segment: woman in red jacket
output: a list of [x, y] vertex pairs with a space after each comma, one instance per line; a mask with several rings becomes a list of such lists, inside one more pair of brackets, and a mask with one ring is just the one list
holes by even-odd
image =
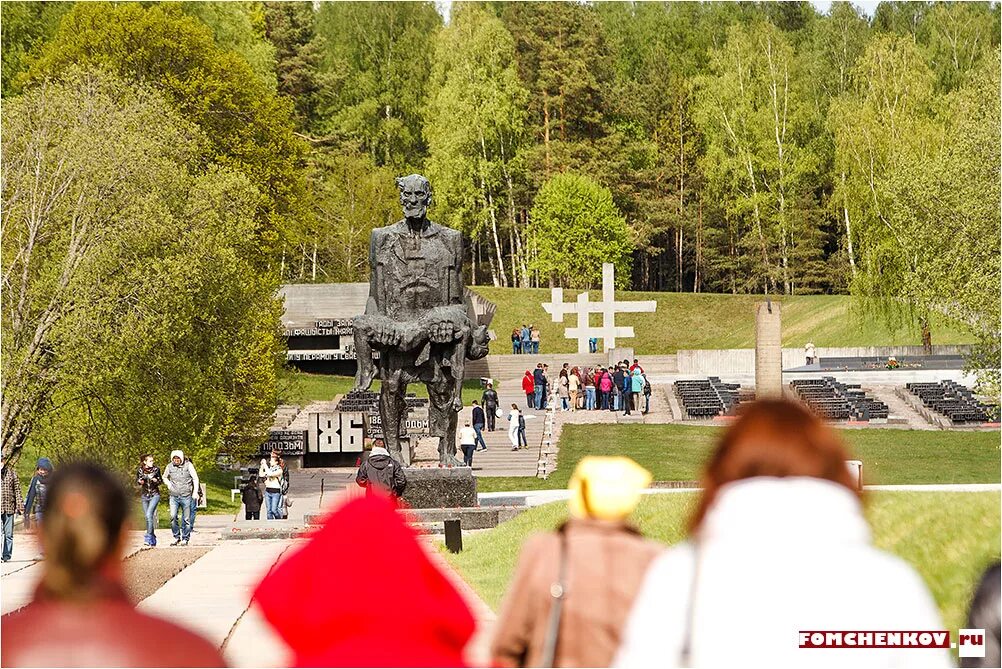
[[535, 408], [535, 385], [533, 376], [531, 370], [526, 370], [525, 374], [522, 381], [522, 387], [527, 399], [527, 408], [531, 409]]
[[165, 620], [137, 611], [122, 583], [123, 526], [129, 515], [128, 496], [119, 481], [102, 467], [88, 463], [72, 463], [54, 472], [49, 483], [40, 538], [46, 552], [42, 576], [33, 601], [21, 610], [0, 618], [0, 632], [4, 641], [0, 649], [0, 665], [5, 667], [24, 666], [75, 667], [116, 666], [139, 667], [222, 667], [226, 665], [217, 648], [202, 637]]

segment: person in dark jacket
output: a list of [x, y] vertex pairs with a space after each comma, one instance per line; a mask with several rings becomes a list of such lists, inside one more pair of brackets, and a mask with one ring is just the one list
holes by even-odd
[[526, 434], [525, 413], [519, 412], [518, 420], [517, 437], [519, 447], [528, 448], [528, 444]]
[[156, 547], [156, 537], [155, 532], [158, 522], [157, 509], [160, 499], [160, 486], [163, 482], [161, 470], [154, 463], [153, 454], [146, 454], [141, 459], [136, 475], [136, 485], [139, 490], [143, 511], [146, 522], [146, 533], [144, 537], [144, 543], [152, 547]]
[[397, 499], [403, 495], [407, 482], [402, 466], [392, 458], [386, 448], [382, 446], [374, 446], [368, 458], [361, 465], [356, 476], [356, 483], [366, 489], [366, 495], [371, 494], [373, 486], [381, 489]]
[[481, 402], [486, 415], [486, 425], [489, 432], [495, 431], [496, 420], [496, 416], [499, 405], [498, 393], [494, 389], [492, 383], [488, 383], [486, 388], [482, 395]]
[[623, 399], [624, 381], [626, 377], [626, 374], [621, 364], [616, 367], [615, 373], [613, 375], [613, 383], [614, 387], [613, 398], [618, 400], [611, 404], [611, 410], [615, 411], [620, 408], [621, 400]]
[[7, 458], [3, 455], [2, 462], [2, 473], [0, 473], [0, 508], [2, 512], [3, 535], [2, 562], [8, 562], [12, 556], [14, 532], [13, 531], [15, 515], [22, 513], [23, 507], [22, 488], [14, 466], [8, 464]]
[[545, 378], [542, 363], [538, 363], [533, 373], [534, 393], [534, 408], [540, 409], [545, 408], [544, 402]]
[[482, 435], [482, 431], [486, 423], [486, 418], [484, 410], [479, 404], [477, 400], [473, 400], [472, 417], [472, 426], [476, 434], [476, 439], [475, 448], [478, 450], [487, 450], [487, 446]]
[[49, 478], [53, 471], [53, 466], [49, 458], [42, 457], [37, 460], [36, 467], [36, 472], [29, 485], [24, 508], [24, 518], [26, 527], [32, 523], [41, 524], [44, 506], [47, 494], [47, 489]]
[[251, 474], [247, 483], [242, 486], [241, 491], [241, 496], [245, 509], [245, 520], [260, 520], [260, 511], [263, 500], [263, 494], [259, 486], [257, 474]]

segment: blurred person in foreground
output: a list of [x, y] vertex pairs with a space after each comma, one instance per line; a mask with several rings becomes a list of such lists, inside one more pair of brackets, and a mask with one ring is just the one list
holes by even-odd
[[1, 666], [97, 667], [102, 666], [157, 667], [166, 665], [182, 667], [225, 667], [223, 658], [212, 644], [195, 634], [162, 619], [137, 611], [124, 589], [122, 559], [128, 536], [124, 526], [129, 515], [128, 496], [122, 484], [104, 469], [90, 463], [74, 463], [61, 468], [51, 475], [40, 536], [47, 555], [33, 601], [18, 612], [0, 617], [0, 631], [3, 641], [0, 652]]
[[1002, 596], [1002, 565], [996, 561], [982, 575], [972, 599], [965, 629], [983, 629], [985, 633], [985, 656], [981, 658], [970, 657], [960, 658], [962, 667], [1002, 667], [1002, 652], [1000, 652], [1000, 636], [1002, 636], [1002, 605], [999, 600]]
[[645, 539], [627, 521], [652, 476], [628, 457], [589, 457], [582, 459], [570, 481], [569, 519], [554, 532], [532, 536], [525, 544], [497, 621], [490, 654], [495, 664], [507, 667], [607, 667], [619, 643], [621, 630], [648, 565], [665, 547]]
[[[330, 515], [309, 541], [271, 571], [257, 587], [252, 600], [291, 650], [290, 667], [464, 667], [463, 651], [474, 631], [475, 623], [469, 608], [446, 576], [433, 563], [417, 535], [398, 512], [395, 502], [379, 492], [352, 500]], [[367, 574], [357, 575], [358, 565], [368, 565]]]
[[793, 667], [898, 666], [951, 666], [947, 649], [799, 649], [799, 631], [944, 630], [937, 608], [920, 576], [902, 560], [874, 548], [859, 496], [845, 461], [849, 458], [836, 432], [801, 405], [780, 401], [763, 401], [752, 404], [724, 435], [703, 472], [703, 492], [689, 525], [690, 539], [668, 550], [652, 564], [628, 621], [615, 665], [621, 667], [680, 666], [687, 667], [768, 665]]

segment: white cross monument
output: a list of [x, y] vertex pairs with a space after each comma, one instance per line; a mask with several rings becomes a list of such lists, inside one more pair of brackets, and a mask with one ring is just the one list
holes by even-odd
[[[589, 293], [586, 291], [579, 294], [576, 302], [564, 303], [562, 288], [551, 288], [551, 302], [542, 304], [543, 309], [551, 315], [553, 322], [563, 322], [564, 314], [577, 313], [577, 327], [569, 327], [565, 329], [565, 338], [578, 339], [578, 353], [589, 353], [588, 341], [592, 336], [603, 339], [603, 348], [606, 352], [616, 347], [616, 338], [631, 338], [635, 336], [633, 328], [629, 326], [615, 326], [615, 312], [626, 312], [635, 313], [656, 311], [656, 301], [614, 301], [614, 264], [603, 262], [602, 301], [598, 303], [589, 302]], [[589, 324], [589, 313], [601, 313], [603, 317], [602, 326], [593, 328]]]

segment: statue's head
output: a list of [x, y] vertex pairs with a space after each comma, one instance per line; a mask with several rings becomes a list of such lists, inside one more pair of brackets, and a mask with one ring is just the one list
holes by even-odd
[[404, 216], [409, 219], [422, 219], [426, 216], [427, 210], [432, 202], [432, 188], [428, 179], [421, 175], [412, 174], [407, 176], [395, 178], [396, 184], [400, 192], [400, 201], [403, 208]]

